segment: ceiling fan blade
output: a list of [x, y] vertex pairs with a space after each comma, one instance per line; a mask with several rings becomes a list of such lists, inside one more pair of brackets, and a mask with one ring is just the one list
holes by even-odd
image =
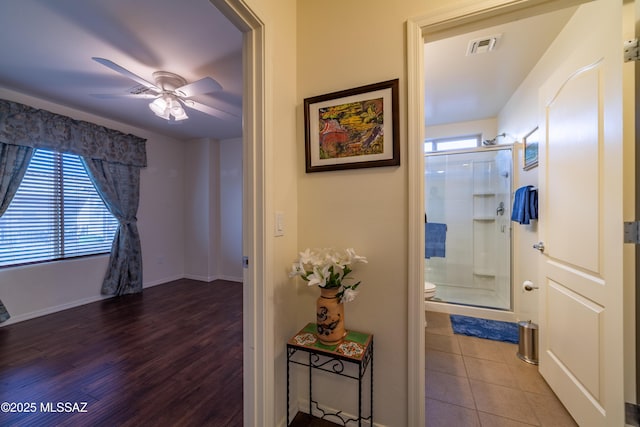
[[91, 97], [102, 99], [119, 99], [123, 98], [152, 99], [158, 97], [158, 94], [145, 93], [137, 94], [126, 93], [124, 94], [119, 94], [115, 93], [111, 94], [104, 93], [102, 94], [90, 94]]
[[163, 91], [154, 84], [149, 82], [115, 63], [107, 59], [96, 57], [92, 57], [93, 60], [113, 70], [144, 86], [157, 91], [160, 92]]
[[175, 92], [180, 96], [189, 98], [190, 97], [222, 90], [222, 87], [217, 81], [210, 77], [206, 77], [199, 80], [182, 86], [176, 89]]
[[240, 116], [226, 111], [197, 102], [191, 100], [187, 100], [179, 99], [183, 104], [188, 107], [199, 111], [209, 115], [217, 117], [221, 119], [228, 120], [237, 120]]

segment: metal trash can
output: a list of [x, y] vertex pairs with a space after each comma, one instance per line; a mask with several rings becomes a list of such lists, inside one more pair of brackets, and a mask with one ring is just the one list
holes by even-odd
[[524, 321], [518, 322], [519, 330], [519, 344], [517, 356], [522, 360], [528, 363], [538, 365], [538, 325], [530, 321]]

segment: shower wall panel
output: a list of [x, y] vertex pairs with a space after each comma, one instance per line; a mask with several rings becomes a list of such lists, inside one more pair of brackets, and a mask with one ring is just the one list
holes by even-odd
[[504, 149], [446, 154], [432, 154], [425, 157], [425, 207], [428, 221], [447, 224], [445, 256], [425, 259], [425, 278], [437, 285], [436, 298], [446, 302], [502, 309], [511, 309], [511, 226], [510, 222], [511, 200], [511, 178], [512, 158], [510, 149]]

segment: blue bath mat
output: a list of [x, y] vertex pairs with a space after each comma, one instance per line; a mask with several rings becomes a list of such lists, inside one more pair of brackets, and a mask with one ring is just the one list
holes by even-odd
[[458, 315], [450, 315], [451, 322], [454, 333], [499, 341], [503, 341], [513, 343], [519, 343], [519, 329], [517, 323], [491, 320]]

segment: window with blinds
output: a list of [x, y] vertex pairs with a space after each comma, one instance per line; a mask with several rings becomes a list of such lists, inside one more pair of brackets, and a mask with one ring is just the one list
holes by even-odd
[[113, 239], [118, 223], [105, 206], [88, 176], [78, 156], [37, 149], [34, 154], [21, 184], [7, 211], [0, 219], [0, 267], [14, 265], [41, 262], [110, 252]]

